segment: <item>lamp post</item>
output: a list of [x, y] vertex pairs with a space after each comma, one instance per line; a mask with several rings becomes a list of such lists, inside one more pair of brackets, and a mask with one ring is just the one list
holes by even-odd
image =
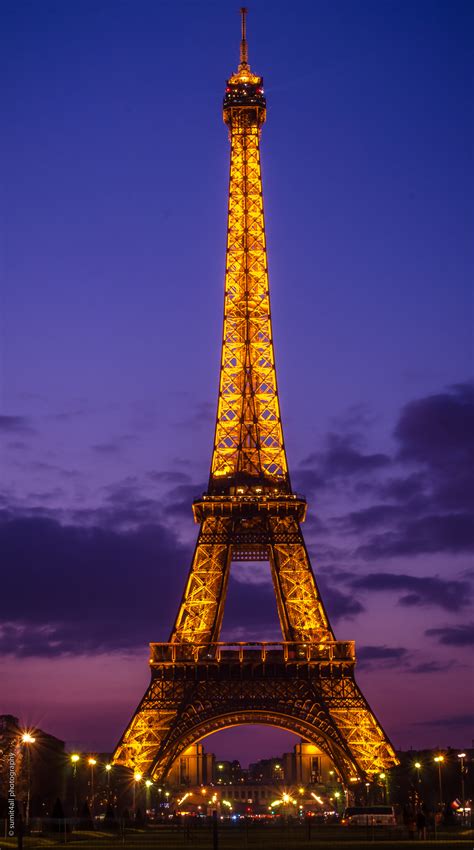
[[387, 800], [387, 786], [386, 782], [387, 778], [385, 773], [383, 772], [379, 774], [380, 781], [381, 780], [382, 780], [383, 786], [383, 794], [384, 804], [386, 804]]
[[464, 760], [466, 756], [466, 752], [461, 752], [463, 753], [458, 753], [457, 757], [460, 759], [461, 773], [461, 799], [463, 810], [463, 814], [462, 818], [463, 824], [465, 821], [465, 814], [466, 816], [465, 807], [465, 796], [464, 773]]
[[77, 781], [76, 777], [77, 771], [77, 764], [81, 758], [78, 754], [74, 753], [75, 754], [71, 754], [70, 758], [73, 768], [73, 787], [74, 795], [73, 816], [77, 818]]
[[438, 767], [439, 791], [440, 801], [440, 809], [442, 809], [443, 803], [442, 781], [441, 766], [444, 761], [444, 755], [439, 755], [433, 759], [437, 763]]
[[91, 769], [91, 811], [92, 819], [94, 819], [94, 768], [97, 763], [96, 759], [92, 757], [88, 758], [88, 763]]
[[107, 796], [108, 802], [110, 799], [110, 778], [112, 769], [112, 765], [108, 763], [105, 766], [105, 768], [107, 776]]
[[145, 816], [146, 818], [148, 812], [151, 808], [150, 802], [150, 798], [151, 788], [153, 784], [151, 780], [147, 779], [145, 782], [146, 789]]
[[35, 743], [36, 738], [26, 731], [22, 736], [21, 740], [25, 747], [27, 767], [27, 788], [26, 815], [26, 825], [28, 828], [29, 822], [30, 804], [31, 782], [31, 766], [30, 745]]
[[134, 819], [136, 816], [136, 789], [139, 782], [141, 781], [142, 777], [142, 773], [138, 771], [134, 773], [133, 794], [133, 811]]

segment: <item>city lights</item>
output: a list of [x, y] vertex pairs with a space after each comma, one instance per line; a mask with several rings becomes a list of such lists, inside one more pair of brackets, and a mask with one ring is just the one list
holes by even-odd
[[79, 762], [80, 758], [81, 757], [77, 754], [71, 754], [70, 758], [71, 762], [75, 765]]

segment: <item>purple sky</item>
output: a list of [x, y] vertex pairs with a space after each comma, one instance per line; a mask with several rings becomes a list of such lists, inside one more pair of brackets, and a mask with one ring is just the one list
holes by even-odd
[[[229, 145], [220, 112], [225, 79], [237, 66], [239, 23], [235, 3], [27, 2], [8, 0], [2, 4], [1, 67], [4, 84], [1, 172], [2, 240], [0, 350], [0, 549], [3, 571], [0, 601], [0, 712], [12, 712], [85, 750], [112, 748], [148, 684], [147, 641], [168, 639], [197, 533], [190, 504], [207, 482], [216, 402], [222, 311]], [[305, 532], [316, 574], [338, 638], [355, 638], [359, 652], [358, 681], [397, 747], [470, 744], [473, 733], [467, 717], [473, 694], [468, 677], [472, 646], [474, 408], [470, 231], [472, 161], [469, 157], [471, 81], [468, 58], [473, 4], [432, 0], [295, 3], [254, 1], [249, 14], [250, 64], [264, 78], [268, 107], [262, 154], [274, 330], [283, 419], [293, 484], [310, 502]], [[223, 626], [226, 636], [278, 638], [275, 607], [267, 565], [236, 564]], [[219, 755], [247, 759], [282, 751], [293, 741], [287, 734], [255, 729], [218, 733], [211, 745]]]

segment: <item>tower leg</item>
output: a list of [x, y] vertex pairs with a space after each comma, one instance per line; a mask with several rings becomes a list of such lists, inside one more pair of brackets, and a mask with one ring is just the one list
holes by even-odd
[[218, 639], [223, 616], [229, 573], [231, 553], [230, 543], [231, 519], [213, 516], [209, 516], [202, 522], [186, 586], [170, 640], [179, 643], [195, 642], [200, 643], [210, 643]]
[[281, 517], [275, 516], [269, 518], [271, 535], [270, 558], [274, 586], [282, 630], [286, 640], [304, 642], [308, 641], [323, 642], [335, 640], [318, 589], [299, 524], [292, 516]]

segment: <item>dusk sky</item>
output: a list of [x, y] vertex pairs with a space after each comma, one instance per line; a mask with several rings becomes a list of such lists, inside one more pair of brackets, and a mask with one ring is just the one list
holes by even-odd
[[[220, 109], [226, 80], [238, 64], [238, 3], [81, 0], [64, 2], [2, 0], [0, 56], [3, 96], [1, 124], [0, 371], [0, 713], [11, 713], [85, 751], [112, 750], [148, 684], [148, 641], [167, 640], [182, 593], [197, 533], [190, 502], [206, 488], [217, 396], [223, 298], [229, 144]], [[264, 78], [268, 112], [262, 138], [262, 160], [274, 336], [283, 421], [293, 487], [310, 502], [305, 534], [319, 585], [338, 639], [355, 639], [359, 658], [357, 680], [396, 748], [471, 745], [474, 548], [474, 422], [472, 264], [472, 3], [459, 0], [294, 0], [253, 0], [248, 13], [250, 67]], [[224, 621], [225, 638], [280, 638], [268, 565], [234, 565]], [[290, 749], [296, 739], [288, 733], [256, 727], [217, 733], [204, 746], [222, 757], [239, 757], [243, 763]]]

